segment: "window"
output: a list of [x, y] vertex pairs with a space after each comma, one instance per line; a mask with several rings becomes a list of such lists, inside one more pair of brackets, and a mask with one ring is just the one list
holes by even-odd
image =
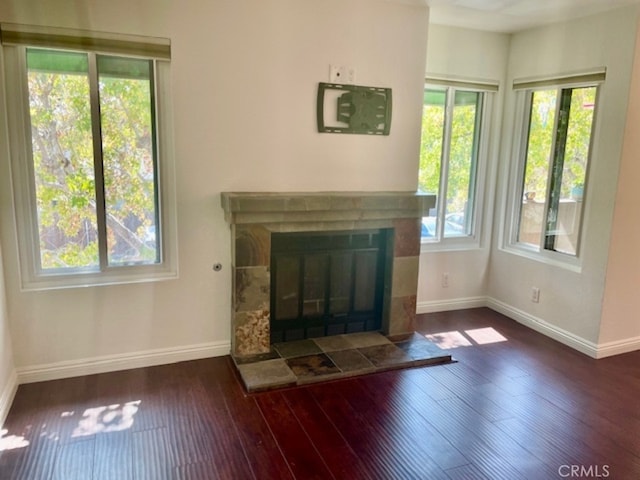
[[428, 85], [425, 89], [424, 98], [420, 160], [419, 185], [420, 191], [437, 195], [436, 208], [422, 221], [422, 239], [427, 242], [439, 242], [454, 239], [474, 239], [476, 235], [478, 201], [477, 188], [480, 176], [480, 169], [482, 146], [482, 137], [486, 128], [484, 121], [488, 92], [461, 87]]
[[14, 127], [11, 136], [19, 241], [24, 286], [38, 288], [136, 281], [172, 276], [175, 272], [175, 242], [169, 240], [173, 233], [171, 177], [168, 150], [168, 130], [160, 124], [168, 117], [162, 91], [158, 84], [167, 81], [167, 61], [147, 56], [144, 48], [136, 52], [137, 43], [127, 43], [127, 54], [85, 50], [74, 45], [70, 48], [57, 48], [61, 35], [46, 35], [31, 44], [32, 37], [20, 32], [14, 37], [14, 28], [3, 26], [3, 42], [8, 75], [7, 96], [17, 98], [11, 106], [24, 127], [21, 131]]
[[524, 90], [521, 94], [524, 106], [523, 137], [521, 145], [518, 189], [515, 199], [515, 227], [512, 234], [513, 242], [522, 248], [535, 252], [553, 252], [568, 257], [578, 257], [585, 189], [598, 90], [597, 82], [575, 85], [545, 86]]

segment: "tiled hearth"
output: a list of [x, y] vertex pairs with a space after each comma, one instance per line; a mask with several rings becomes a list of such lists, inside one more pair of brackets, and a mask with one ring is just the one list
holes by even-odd
[[275, 232], [339, 232], [372, 229], [388, 229], [393, 232], [389, 236], [387, 252], [389, 272], [385, 281], [382, 314], [382, 333], [387, 336], [414, 332], [419, 259], [421, 219], [435, 204], [435, 196], [409, 192], [342, 192], [286, 193], [226, 192], [221, 194], [221, 203], [231, 228], [233, 269], [231, 332], [232, 354], [236, 360], [261, 354], [269, 355], [272, 350], [270, 343], [270, 286], [271, 234]]
[[363, 332], [274, 344], [268, 353], [239, 357], [234, 357], [238, 371], [248, 392], [255, 392], [276, 388], [307, 384], [322, 381], [333, 380], [394, 369], [447, 363], [452, 361], [451, 355], [417, 333], [386, 337], [376, 332]]

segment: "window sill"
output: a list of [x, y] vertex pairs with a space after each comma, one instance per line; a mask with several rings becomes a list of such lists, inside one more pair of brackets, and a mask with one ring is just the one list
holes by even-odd
[[582, 273], [582, 264], [580, 259], [576, 257], [572, 257], [567, 255], [555, 252], [543, 252], [526, 248], [516, 245], [508, 245], [500, 248], [500, 251], [522, 257], [543, 264], [560, 268], [577, 273]]
[[421, 244], [420, 253], [456, 252], [457, 251], [468, 251], [481, 250], [480, 242], [476, 238], [467, 237], [463, 238], [453, 238], [437, 241], [421, 239]]
[[23, 280], [21, 284], [21, 292], [28, 292], [77, 288], [97, 287], [102, 286], [146, 283], [178, 279], [178, 275], [177, 270], [163, 267], [149, 269], [133, 269], [127, 272], [94, 272], [83, 274], [74, 273], [70, 274], [41, 275], [32, 279]]

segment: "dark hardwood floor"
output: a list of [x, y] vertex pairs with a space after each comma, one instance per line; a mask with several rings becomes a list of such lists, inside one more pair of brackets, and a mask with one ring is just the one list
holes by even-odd
[[591, 478], [640, 479], [640, 351], [595, 361], [485, 308], [420, 316], [420, 330], [442, 340], [467, 345], [452, 349], [456, 364], [394, 371], [304, 387], [245, 395], [229, 357], [225, 357], [20, 386], [0, 440], [0, 479], [124, 480], [129, 479], [391, 479], [530, 479]]

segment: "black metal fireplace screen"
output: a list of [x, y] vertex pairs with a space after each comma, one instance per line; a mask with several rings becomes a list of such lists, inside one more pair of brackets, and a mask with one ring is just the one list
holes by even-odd
[[380, 330], [383, 304], [387, 239], [387, 229], [337, 232], [272, 233], [271, 256], [271, 343], [347, 333]]

